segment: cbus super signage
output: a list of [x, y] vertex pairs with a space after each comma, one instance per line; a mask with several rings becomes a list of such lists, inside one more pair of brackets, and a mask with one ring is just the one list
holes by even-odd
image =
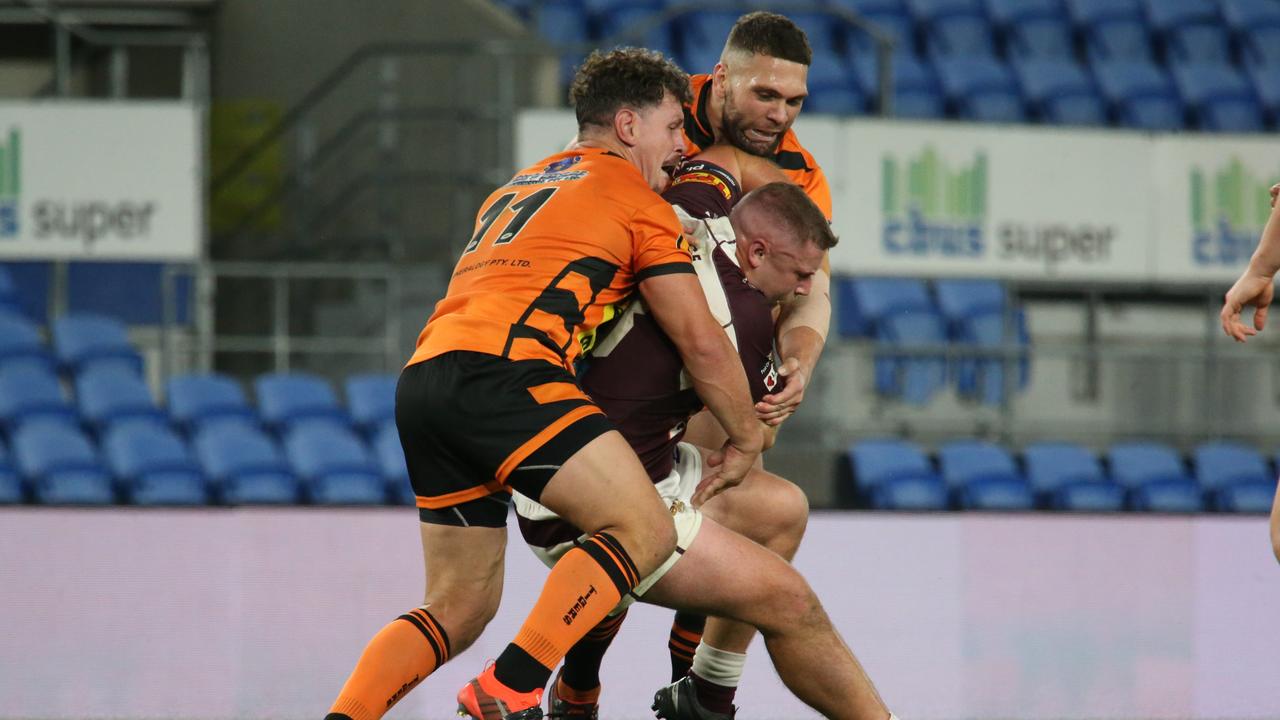
[[69, 103], [0, 103], [0, 258], [156, 259], [189, 260], [199, 256], [202, 216], [199, 195], [201, 186], [197, 115], [192, 105], [172, 103], [113, 104]]

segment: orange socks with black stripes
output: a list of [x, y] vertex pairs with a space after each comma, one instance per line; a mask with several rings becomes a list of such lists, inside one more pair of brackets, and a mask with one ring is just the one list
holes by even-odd
[[444, 630], [423, 606], [410, 611], [386, 626], [369, 642], [325, 720], [377, 720], [414, 687], [449, 659], [450, 653], [449, 640]]
[[578, 640], [595, 627], [640, 580], [634, 563], [618, 541], [607, 533], [598, 533], [566, 553], [555, 565], [544, 586], [542, 593], [516, 638], [496, 660], [494, 673], [497, 680], [512, 690], [522, 693], [544, 688], [554, 668]]

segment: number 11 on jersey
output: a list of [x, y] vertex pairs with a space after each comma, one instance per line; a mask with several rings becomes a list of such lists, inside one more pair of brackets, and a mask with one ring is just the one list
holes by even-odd
[[476, 250], [505, 211], [509, 209], [514, 215], [503, 227], [493, 242], [494, 247], [512, 242], [532, 217], [551, 197], [559, 188], [554, 186], [540, 189], [513, 203], [519, 192], [511, 192], [498, 197], [489, 207], [482, 211], [478, 219], [478, 228], [461, 254], [465, 255]]

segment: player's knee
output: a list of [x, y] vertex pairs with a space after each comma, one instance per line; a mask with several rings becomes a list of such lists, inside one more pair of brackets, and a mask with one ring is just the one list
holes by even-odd
[[788, 572], [779, 574], [769, 596], [767, 618], [770, 626], [758, 628], [766, 634], [796, 627], [808, 629], [820, 628], [829, 625], [829, 620], [816, 594], [799, 573], [790, 568]]
[[426, 605], [434, 617], [447, 629], [452, 650], [452, 654], [456, 655], [472, 644], [482, 633], [497, 612], [500, 598], [491, 592], [480, 591], [474, 592], [444, 589], [428, 592]]
[[773, 506], [777, 515], [781, 532], [798, 543], [805, 531], [809, 516], [809, 506], [806, 494], [795, 484], [779, 477], [775, 494]]

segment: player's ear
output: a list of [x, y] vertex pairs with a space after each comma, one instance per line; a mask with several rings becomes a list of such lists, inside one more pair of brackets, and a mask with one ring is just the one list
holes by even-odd
[[727, 81], [727, 68], [724, 62], [718, 62], [712, 71], [712, 88], [714, 93], [718, 96], [723, 96]]
[[633, 109], [624, 107], [615, 112], [614, 125], [615, 133], [622, 142], [628, 146], [633, 146], [637, 143], [639, 114]]
[[768, 253], [768, 247], [763, 241], [756, 239], [750, 242], [748, 258], [752, 268], [758, 268], [763, 264], [764, 260]]

